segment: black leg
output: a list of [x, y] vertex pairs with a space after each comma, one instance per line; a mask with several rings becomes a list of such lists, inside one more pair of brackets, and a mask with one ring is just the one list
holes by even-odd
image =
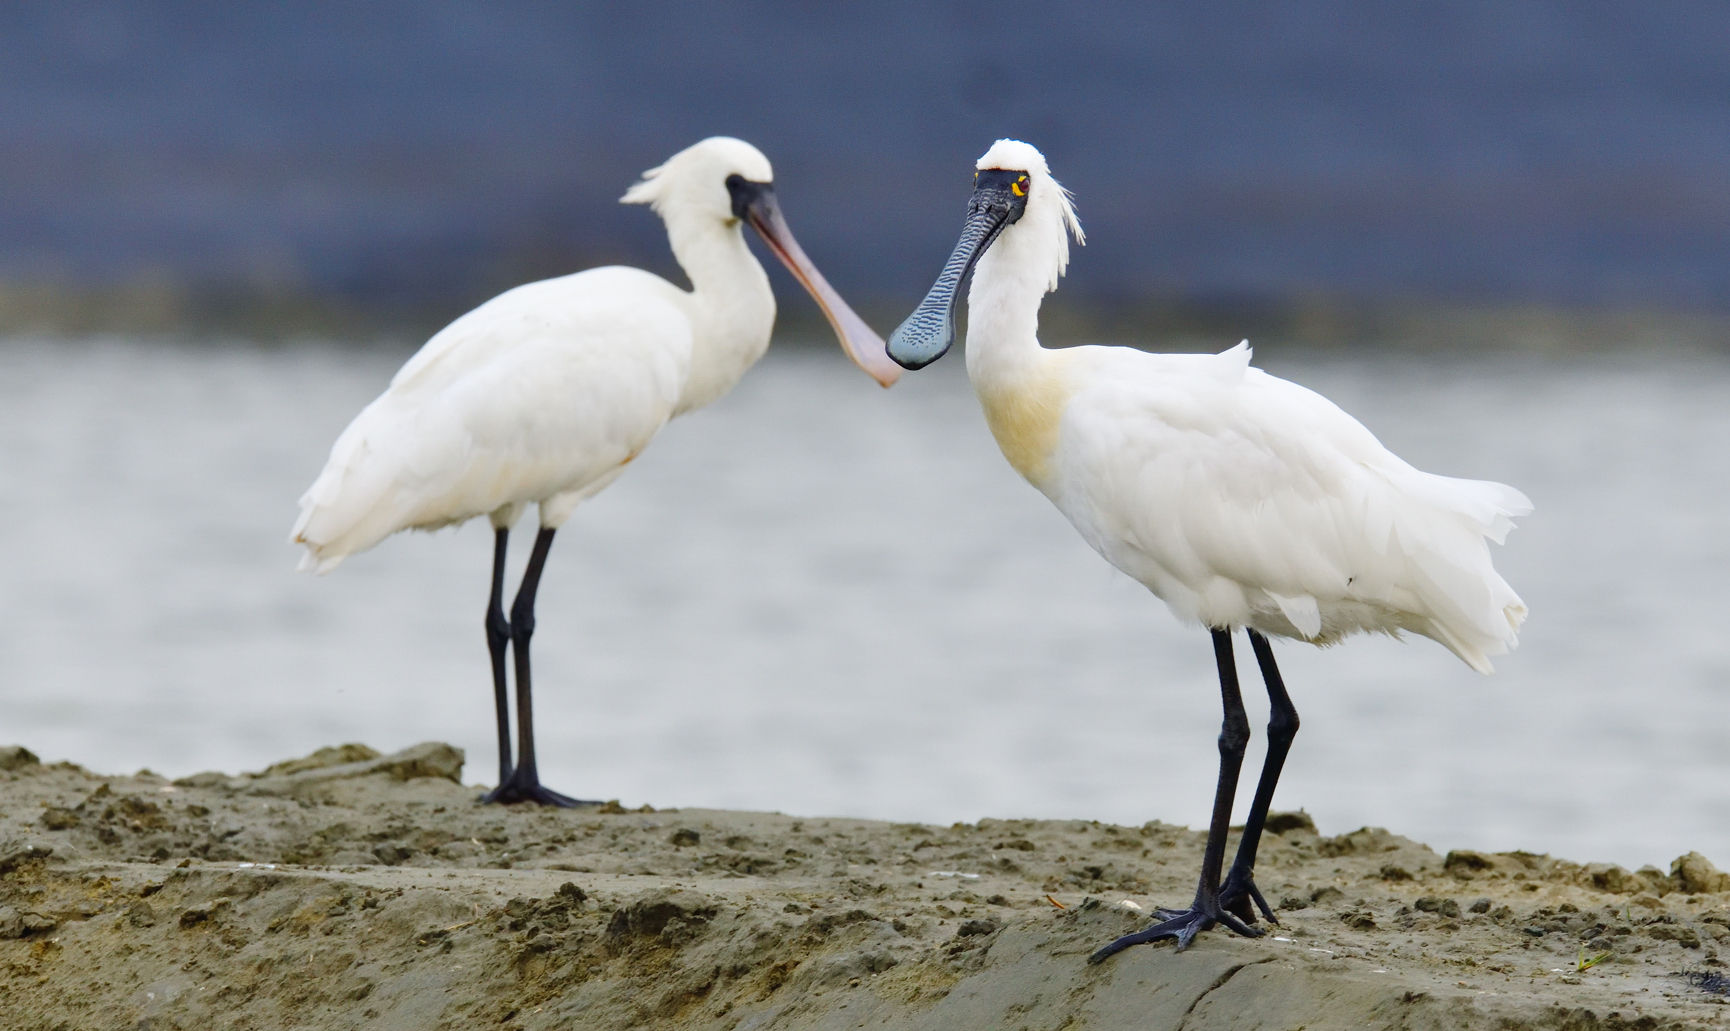
[[1221, 887], [1221, 901], [1225, 908], [1250, 923], [1255, 919], [1251, 904], [1271, 923], [1279, 923], [1253, 880], [1253, 871], [1260, 839], [1279, 777], [1299, 725], [1299, 718], [1284, 685], [1268, 641], [1263, 635], [1252, 629], [1247, 631], [1270, 699], [1267, 754], [1236, 857]]
[[485, 619], [485, 629], [490, 654], [495, 698], [499, 753], [499, 784], [503, 785], [510, 779], [512, 771], [510, 724], [507, 686], [506, 659], [511, 629], [502, 607], [503, 580], [509, 529], [500, 527], [496, 532], [489, 603]]
[[1128, 947], [1168, 937], [1176, 939], [1178, 952], [1186, 948], [1197, 933], [1219, 923], [1242, 935], [1253, 937], [1262, 933], [1221, 909], [1219, 891], [1225, 845], [1237, 783], [1250, 731], [1239, 688], [1229, 629], [1212, 629], [1224, 713], [1218, 743], [1220, 766], [1213, 811], [1196, 895], [1190, 910], [1160, 912], [1161, 921], [1152, 926], [1122, 937], [1095, 952], [1088, 961], [1095, 964]]
[[529, 801], [558, 806], [582, 806], [596, 803], [571, 798], [546, 788], [540, 783], [535, 753], [532, 711], [532, 684], [530, 668], [530, 640], [535, 628], [534, 606], [540, 578], [555, 533], [554, 529], [543, 527], [538, 534], [517, 595], [511, 610], [509, 624], [515, 662], [518, 734], [519, 738], [517, 763], [507, 780], [502, 780], [498, 788], [484, 797], [482, 801], [505, 803]]
[[538, 533], [511, 611], [511, 634], [515, 660], [517, 716], [519, 738], [517, 767], [529, 781], [538, 782], [538, 769], [535, 756], [532, 710], [532, 686], [530, 652], [530, 642], [536, 626], [534, 608], [539, 582], [555, 531], [543, 527]]

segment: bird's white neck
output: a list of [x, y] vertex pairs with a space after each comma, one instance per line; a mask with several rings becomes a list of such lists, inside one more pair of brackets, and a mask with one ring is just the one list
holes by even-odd
[[1051, 355], [1037, 340], [1038, 315], [1047, 284], [1028, 263], [1014, 261], [1014, 252], [997, 250], [1008, 240], [1001, 240], [978, 261], [968, 295], [968, 324], [965, 348], [969, 377], [981, 394], [988, 390], [1012, 388], [1019, 379], [1040, 374]]
[[1063, 408], [1071, 391], [1057, 352], [1044, 349], [1037, 340], [1038, 312], [1048, 281], [1029, 272], [1025, 263], [993, 261], [989, 251], [977, 266], [969, 295], [965, 364], [992, 433], [1007, 460], [1026, 480], [1049, 495], [1053, 489], [1052, 464]]
[[767, 274], [747, 246], [739, 224], [726, 225], [705, 214], [682, 218], [680, 212], [664, 213], [673, 255], [691, 282], [692, 319], [695, 332], [691, 370], [675, 414], [701, 407], [728, 391], [766, 351], [777, 309]]

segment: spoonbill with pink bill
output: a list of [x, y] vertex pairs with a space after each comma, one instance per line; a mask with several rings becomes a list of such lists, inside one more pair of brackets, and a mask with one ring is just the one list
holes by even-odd
[[[1486, 541], [1500, 542], [1531, 505], [1522, 493], [1503, 484], [1432, 475], [1401, 461], [1350, 415], [1310, 390], [1252, 368], [1247, 343], [1218, 354], [1155, 354], [1118, 346], [1043, 347], [1037, 339], [1038, 308], [1067, 268], [1070, 238], [1084, 239], [1071, 202], [1038, 150], [1022, 141], [1000, 140], [979, 159], [962, 237], [924, 301], [889, 338], [888, 354], [910, 370], [939, 359], [954, 342], [954, 298], [970, 271], [966, 366], [991, 431], [1010, 465], [1054, 503], [1096, 552], [1161, 598], [1180, 619], [1207, 629], [1212, 636], [1223, 706], [1218, 782], [1196, 896], [1187, 910], [1160, 910], [1155, 924], [1104, 946], [1090, 958], [1095, 963], [1131, 945], [1172, 937], [1180, 950], [1216, 922], [1246, 936], [1257, 936], [1256, 913], [1278, 923], [1252, 877], [1260, 835], [1299, 719], [1275, 663], [1269, 636], [1327, 645], [1360, 631], [1432, 637], [1480, 673], [1491, 672], [1490, 658], [1512, 650], [1527, 608], [1493, 567]], [[1241, 628], [1251, 644], [1271, 702], [1268, 752], [1233, 863], [1222, 873], [1231, 810], [1249, 733], [1231, 643]]]
[[[323, 470], [302, 498], [290, 540], [306, 547], [301, 568], [324, 572], [402, 529], [430, 530], [486, 516], [494, 529], [493, 563], [485, 626], [492, 671], [499, 749], [499, 783], [483, 801], [583, 805], [540, 784], [531, 705], [530, 649], [536, 593], [554, 535], [578, 504], [609, 486], [669, 420], [726, 394], [768, 347], [776, 309], [768, 277], [747, 246], [740, 227], [748, 222], [818, 302], [848, 355], [886, 388], [901, 372], [886, 356], [883, 343], [833, 290], [801, 250], [779, 210], [769, 160], [738, 138], [714, 137], [696, 143], [646, 173], [621, 200], [649, 206], [664, 220], [674, 256], [692, 283], [688, 290], [640, 269], [611, 266], [524, 285], [489, 300], [434, 335], [340, 435]], [[508, 532], [529, 504], [538, 505], [539, 531], [508, 618], [502, 604]], [[518, 752], [512, 761], [506, 653], [514, 653]]]

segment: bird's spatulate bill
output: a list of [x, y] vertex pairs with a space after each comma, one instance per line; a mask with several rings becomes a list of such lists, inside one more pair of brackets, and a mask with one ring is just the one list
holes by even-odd
[[795, 239], [771, 193], [765, 192], [749, 207], [747, 214], [751, 223], [772, 250], [817, 302], [833, 328], [843, 349], [852, 360], [884, 387], [892, 386], [901, 374], [901, 367], [889, 360], [884, 342], [846, 303], [815, 267]]
[[954, 343], [954, 306], [961, 284], [981, 256], [1003, 227], [1006, 214], [989, 206], [973, 205], [959, 240], [934, 284], [917, 308], [890, 335], [887, 354], [903, 367], [916, 370], [940, 359]]

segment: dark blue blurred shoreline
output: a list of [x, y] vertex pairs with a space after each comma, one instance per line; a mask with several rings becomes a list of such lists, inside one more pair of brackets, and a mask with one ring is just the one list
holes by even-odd
[[[1415, 354], [1479, 356], [1496, 353], [1541, 358], [1634, 351], [1674, 359], [1710, 354], [1730, 358], [1730, 313], [1651, 308], [1602, 309], [1533, 304], [1443, 304], [1421, 301], [1367, 305], [1320, 297], [1273, 302], [1246, 299], [1160, 303], [1072, 303], [1063, 292], [1048, 298], [1041, 317], [1041, 342], [1054, 347], [1085, 343], [1127, 344], [1149, 350], [1213, 352], [1247, 338], [1264, 358], [1277, 353], [1322, 356], [1369, 348]], [[244, 341], [267, 346], [314, 342], [408, 351], [485, 297], [453, 298], [451, 305], [364, 305], [319, 298], [198, 295], [160, 288], [67, 292], [0, 287], [0, 350], [9, 338], [36, 336], [70, 339], [112, 335], [161, 340], [179, 346], [198, 341]], [[831, 329], [795, 286], [783, 282], [773, 347], [832, 350]], [[869, 324], [884, 335], [918, 302], [916, 294], [898, 300], [879, 298], [856, 305]]]

